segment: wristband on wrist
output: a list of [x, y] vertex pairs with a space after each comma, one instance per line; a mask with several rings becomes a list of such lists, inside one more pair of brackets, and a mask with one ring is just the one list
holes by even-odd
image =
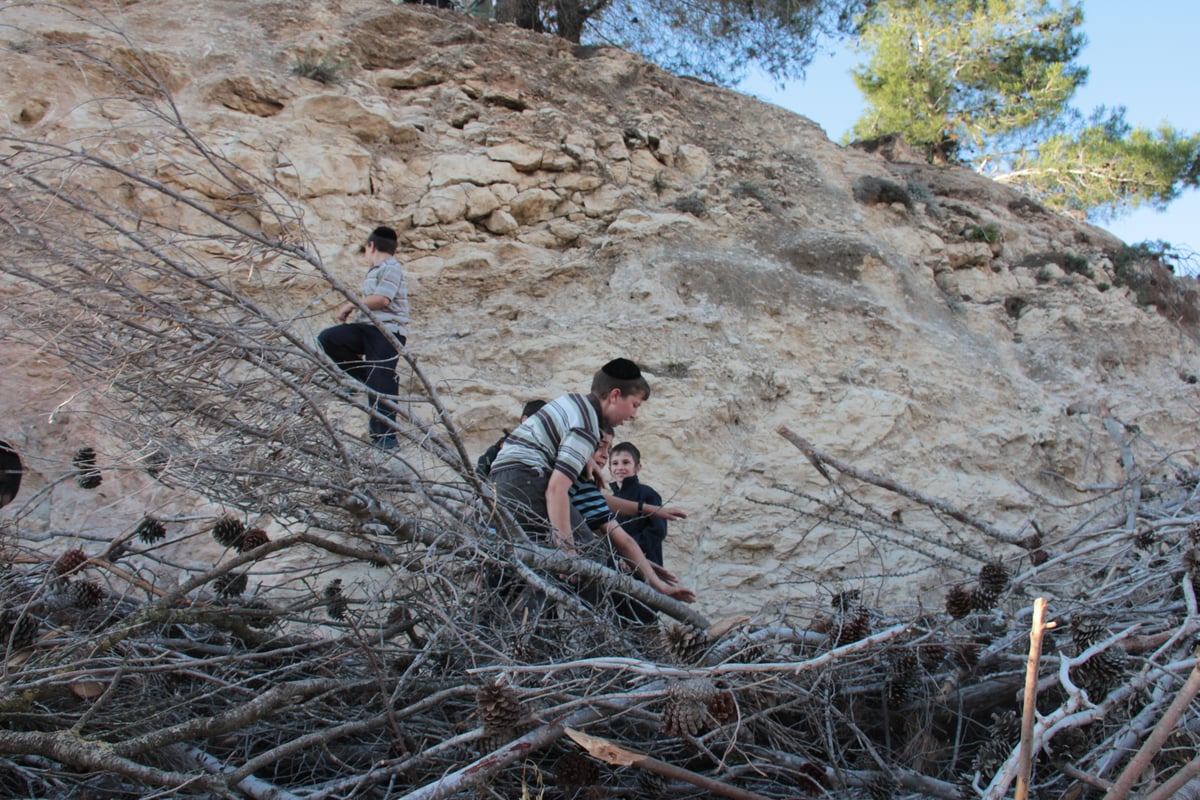
[[638, 515], [642, 515], [644, 512], [644, 500], [639, 500], [637, 510]]

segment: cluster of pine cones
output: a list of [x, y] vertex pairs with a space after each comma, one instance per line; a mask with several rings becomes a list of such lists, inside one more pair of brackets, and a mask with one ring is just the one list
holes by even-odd
[[210, 531], [213, 538], [224, 547], [237, 549], [241, 554], [252, 550], [270, 541], [269, 537], [265, 530], [259, 528], [247, 529], [246, 525], [235, 517], [227, 515], [217, 520]]
[[1001, 595], [1008, 587], [1010, 575], [1006, 567], [998, 561], [986, 564], [981, 568], [976, 587], [970, 588], [960, 585], [953, 586], [946, 595], [946, 612], [955, 619], [959, 619], [975, 611], [986, 611], [994, 608]]
[[80, 487], [86, 489], [94, 489], [100, 486], [102, 482], [102, 476], [96, 465], [97, 456], [94, 448], [89, 446], [78, 449], [73, 456], [72, 463], [76, 471], [75, 480]]
[[71, 578], [82, 571], [89, 559], [85, 552], [79, 549], [70, 549], [61, 554], [53, 564], [53, 578], [67, 604], [79, 609], [93, 609], [100, 606], [105, 596], [104, 588], [97, 582], [80, 578]]

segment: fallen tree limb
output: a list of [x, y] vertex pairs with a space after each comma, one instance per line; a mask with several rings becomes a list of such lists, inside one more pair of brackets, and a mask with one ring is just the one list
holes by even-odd
[[737, 800], [769, 800], [763, 796], [696, 773], [686, 769], [659, 760], [642, 753], [622, 747], [602, 738], [592, 736], [568, 727], [565, 731], [568, 736], [592, 756], [612, 765], [619, 766], [632, 766], [649, 771], [669, 779], [684, 781], [707, 791]]
[[901, 495], [947, 515], [982, 532], [991, 537], [1009, 544], [1024, 546], [1026, 537], [1003, 530], [981, 520], [954, 506], [945, 500], [931, 496], [905, 486], [892, 479], [860, 469], [832, 455], [818, 450], [811, 442], [782, 425], [777, 432], [801, 451], [823, 476], [830, 478], [824, 465], [832, 466], [840, 472], [861, 481], [875, 485]]

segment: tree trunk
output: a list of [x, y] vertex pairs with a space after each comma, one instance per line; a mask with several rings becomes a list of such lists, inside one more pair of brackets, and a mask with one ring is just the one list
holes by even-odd
[[511, 6], [513, 16], [512, 21], [519, 27], [538, 32], [544, 32], [539, 12], [539, 0], [505, 0], [505, 4]]
[[556, 0], [557, 23], [558, 27], [557, 35], [566, 40], [576, 44], [580, 42], [583, 27], [586, 21], [586, 16], [581, 7], [579, 0]]

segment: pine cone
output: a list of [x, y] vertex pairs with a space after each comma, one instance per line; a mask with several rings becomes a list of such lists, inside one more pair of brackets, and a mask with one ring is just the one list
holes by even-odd
[[1088, 698], [1093, 702], [1098, 702], [1110, 692], [1122, 681], [1126, 674], [1128, 659], [1126, 652], [1117, 645], [1113, 645], [1070, 670], [1071, 680], [1088, 694]]
[[838, 621], [838, 625], [834, 632], [834, 648], [839, 647], [843, 645], [863, 639], [870, 634], [870, 616], [868, 610], [860, 608], [855, 615], [842, 617]]
[[523, 714], [519, 694], [501, 677], [485, 682], [477, 692], [477, 703], [479, 716], [483, 724], [484, 736], [503, 735], [510, 734], [520, 721]]
[[232, 516], [227, 515], [218, 520], [211, 530], [211, 534], [218, 543], [225, 547], [238, 547], [246, 531], [244, 523]]
[[30, 645], [36, 640], [39, 627], [38, 621], [30, 615], [15, 609], [5, 609], [0, 616], [0, 637], [0, 653], [11, 644], [12, 648], [22, 648]]
[[82, 609], [91, 609], [99, 607], [104, 598], [104, 590], [99, 584], [93, 581], [73, 581], [68, 588], [73, 606]]
[[[268, 604], [260, 600], [252, 600], [245, 603], [239, 604], [237, 607], [250, 627], [260, 629], [264, 629], [270, 626], [275, 620], [275, 613]], [[244, 574], [240, 577], [245, 578]]]
[[695, 736], [708, 727], [708, 705], [716, 695], [716, 689], [710, 680], [700, 678], [680, 681], [671, 684], [668, 688], [661, 726], [662, 733], [667, 736]]
[[981, 777], [980, 783], [986, 785], [1010, 756], [1013, 748], [1020, 739], [1020, 719], [1014, 710], [994, 715], [987, 739], [977, 753], [972, 765], [972, 771], [978, 773]]
[[80, 549], [72, 549], [63, 553], [54, 563], [54, 570], [60, 575], [64, 576], [73, 574], [79, 571], [88, 562], [88, 557], [84, 551]]
[[167, 538], [167, 528], [158, 518], [146, 515], [133, 531], [144, 545], [154, 545], [155, 542], [160, 541]]
[[896, 707], [901, 705], [910, 698], [913, 692], [920, 685], [920, 663], [916, 652], [910, 648], [905, 648], [896, 655], [892, 663], [888, 680], [888, 701], [891, 706]]
[[1100, 617], [1092, 615], [1080, 615], [1073, 619], [1071, 625], [1071, 633], [1073, 642], [1080, 652], [1082, 652], [1096, 643], [1104, 639], [1109, 635], [1109, 631]]
[[933, 641], [923, 645], [919, 651], [919, 655], [922, 666], [928, 671], [936, 671], [948, 656], [948, 649], [945, 642]]
[[334, 620], [340, 620], [345, 618], [349, 604], [343, 595], [341, 579], [334, 579], [323, 589], [323, 596], [325, 600], [327, 617]]
[[962, 585], [956, 585], [949, 590], [946, 595], [946, 611], [953, 618], [960, 619], [970, 614], [975, 606], [975, 600], [971, 590]]
[[966, 642], [959, 646], [954, 653], [954, 661], [963, 668], [972, 669], [977, 665], [981, 656], [982, 646], [975, 642]]
[[670, 785], [667, 779], [663, 776], [650, 770], [643, 769], [638, 771], [636, 782], [636, 797], [649, 798], [664, 798], [670, 796]]
[[737, 719], [737, 705], [733, 693], [727, 690], [718, 690], [708, 703], [708, 712], [718, 725], [724, 725]]
[[165, 538], [166, 534], [166, 529], [163, 523], [155, 517], [147, 515], [141, 521], [135, 530], [135, 533], [139, 540], [145, 544], [150, 545]]
[[834, 594], [831, 599], [831, 605], [834, 610], [844, 613], [855, 611], [861, 607], [861, 590], [855, 589], [851, 590], [847, 590]]
[[1009, 573], [1002, 563], [997, 561], [986, 564], [980, 570], [978, 587], [975, 593], [975, 608], [979, 610], [988, 610], [994, 607], [998, 599], [1008, 586], [1009, 582]]
[[1075, 761], [1085, 756], [1092, 746], [1087, 735], [1080, 727], [1068, 727], [1060, 730], [1051, 742], [1051, 749], [1057, 758], [1070, 762]]
[[248, 578], [246, 573], [226, 573], [216, 578], [213, 583], [216, 594], [219, 596], [228, 598], [238, 596], [245, 592], [248, 584]]
[[96, 453], [93, 447], [84, 447], [77, 450], [73, 457], [72, 463], [76, 471], [75, 481], [82, 489], [96, 489], [102, 482], [101, 472], [96, 468]]
[[254, 549], [270, 541], [268, 534], [264, 529], [258, 528], [254, 528], [246, 532], [238, 544], [239, 552], [245, 553]]
[[662, 630], [662, 639], [664, 648], [670, 657], [683, 664], [694, 664], [700, 661], [704, 654], [708, 650], [710, 643], [706, 632], [691, 625], [677, 622], [672, 622]]

